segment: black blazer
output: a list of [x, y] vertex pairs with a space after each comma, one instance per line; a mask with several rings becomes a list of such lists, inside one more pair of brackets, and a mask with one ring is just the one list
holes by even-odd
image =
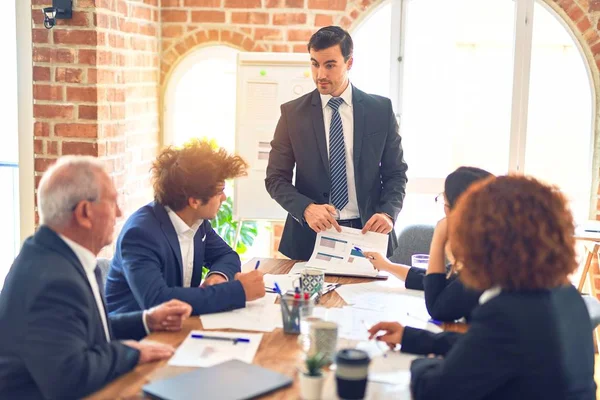
[[[108, 309], [110, 314], [147, 309], [172, 299], [178, 299], [192, 305], [194, 315], [218, 312], [244, 307], [246, 302], [245, 293], [240, 281], [234, 279], [235, 274], [240, 271], [240, 260], [238, 255], [212, 228], [210, 222], [206, 220], [199, 228], [194, 238], [194, 255], [191, 287], [183, 288], [183, 272], [181, 251], [177, 234], [164, 207], [154, 202], [142, 207], [129, 217], [119, 235], [116, 245], [116, 249], [107, 278], [106, 291]], [[228, 282], [199, 289], [203, 265], [214, 271], [219, 271], [228, 277]]]
[[463, 335], [451, 332], [438, 334], [407, 327], [402, 338], [402, 351], [417, 354], [437, 354], [445, 357], [416, 359], [411, 366], [411, 391], [415, 400], [428, 399], [490, 399], [555, 399], [590, 400], [595, 399], [596, 386], [594, 380], [594, 350], [591, 333], [592, 328], [587, 309], [580, 295], [572, 285], [550, 289], [524, 292], [503, 292], [481, 305], [474, 311], [468, 332]]
[[425, 291], [425, 299], [427, 310], [432, 318], [441, 321], [453, 321], [464, 317], [469, 320], [472, 312], [477, 306], [481, 292], [466, 288], [457, 275], [453, 275], [447, 278], [445, 273], [435, 273], [426, 275], [426, 271], [421, 268], [410, 267], [405, 283], [405, 288]]
[[[74, 399], [83, 397], [99, 389], [114, 379], [134, 368], [139, 358], [139, 352], [115, 340], [107, 342], [100, 315], [89, 282], [77, 257], [63, 240], [49, 228], [42, 225], [35, 234], [26, 240], [7, 277], [0, 298], [0, 399]], [[142, 312], [137, 312], [107, 318], [114, 339], [140, 338], [145, 334], [142, 319]]]
[[[267, 191], [288, 213], [279, 249], [284, 254], [292, 259], [308, 260], [313, 252], [316, 235], [304, 220], [303, 214], [306, 207], [311, 204], [329, 204], [330, 173], [321, 100], [318, 90], [314, 91], [281, 106], [281, 115], [272, 141], [265, 181]], [[390, 100], [380, 96], [366, 94], [353, 86], [352, 90], [354, 122], [353, 162], [360, 218], [363, 224], [374, 214], [381, 212], [388, 214], [395, 221], [402, 207], [405, 194], [407, 165], [403, 158], [403, 151], [396, 121]], [[393, 229], [389, 236], [388, 256], [398, 245]], [[292, 184], [294, 166], [296, 175]]]

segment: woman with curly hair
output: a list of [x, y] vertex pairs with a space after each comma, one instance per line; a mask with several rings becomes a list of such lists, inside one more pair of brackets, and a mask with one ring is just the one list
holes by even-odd
[[459, 200], [448, 221], [450, 241], [460, 278], [466, 286], [484, 292], [479, 300], [480, 305], [474, 310], [468, 332], [464, 334], [449, 332], [438, 334], [403, 326], [394, 322], [382, 322], [370, 328], [370, 335], [392, 347], [401, 344], [401, 351], [418, 354], [434, 354], [442, 357], [416, 359], [411, 366], [411, 389], [414, 399], [594, 399], [596, 387], [594, 380], [594, 354], [590, 318], [583, 300], [567, 278], [577, 267], [575, 252], [573, 219], [564, 196], [555, 188], [523, 176], [501, 176], [473, 184]]

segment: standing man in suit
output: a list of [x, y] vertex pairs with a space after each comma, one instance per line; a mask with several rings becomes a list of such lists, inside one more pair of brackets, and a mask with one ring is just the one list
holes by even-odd
[[115, 220], [121, 213], [117, 201], [117, 193], [110, 178], [103, 169], [101, 162], [91, 157], [72, 156], [60, 158], [42, 177], [38, 190], [38, 209], [41, 225], [36, 233], [26, 240], [6, 279], [0, 298], [0, 399], [77, 399], [92, 393], [137, 365], [170, 357], [174, 351], [171, 346], [146, 341], [142, 342], [121, 339], [139, 339], [151, 330], [181, 330], [182, 321], [190, 315], [191, 307], [183, 302], [171, 302], [144, 312], [108, 316], [105, 311], [99, 269], [96, 265], [96, 255], [105, 246], [111, 243]]
[[[241, 157], [228, 154], [223, 148], [214, 150], [209, 142], [195, 139], [180, 148], [168, 147], [157, 158], [152, 167], [155, 201], [137, 210], [126, 222], [117, 240], [116, 252], [109, 271], [106, 286], [108, 308], [110, 313], [140, 310], [171, 299], [178, 299], [191, 304], [195, 315], [225, 311], [244, 307], [247, 302], [264, 296], [265, 290], [262, 271], [240, 273], [240, 260], [238, 255], [212, 228], [209, 220], [214, 218], [225, 198], [225, 180], [245, 175], [247, 164]], [[207, 266], [210, 271], [201, 286], [202, 266]]]
[[[320, 29], [312, 36], [308, 44], [316, 90], [281, 106], [281, 115], [272, 141], [265, 182], [267, 191], [289, 214], [284, 229], [279, 251], [293, 259], [308, 260], [312, 253], [317, 233], [334, 226], [340, 232], [340, 225], [389, 235], [388, 256], [397, 245], [397, 240], [393, 232], [394, 223], [402, 207], [405, 194], [407, 165], [404, 160], [398, 126], [389, 99], [364, 93], [349, 83], [348, 72], [353, 64], [353, 44], [349, 33], [336, 25]], [[294, 166], [296, 170], [296, 181], [292, 184]]]

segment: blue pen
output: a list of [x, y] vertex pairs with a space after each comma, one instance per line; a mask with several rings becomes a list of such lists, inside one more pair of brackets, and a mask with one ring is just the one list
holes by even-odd
[[232, 341], [234, 345], [235, 344], [239, 342], [242, 343], [249, 343], [251, 339], [245, 338], [226, 337], [218, 336], [214, 336], [199, 334], [192, 334], [191, 337], [195, 339], [208, 339], [213, 340]]
[[282, 293], [277, 283], [278, 282], [274, 282], [274, 288], [275, 292], [281, 296], [282, 296]]
[[260, 264], [260, 260], [259, 259], [256, 263], [254, 270], [257, 270], [258, 269]]

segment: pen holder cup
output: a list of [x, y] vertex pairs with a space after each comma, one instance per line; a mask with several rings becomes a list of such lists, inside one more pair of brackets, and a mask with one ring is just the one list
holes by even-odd
[[302, 308], [304, 313], [306, 313], [314, 307], [314, 300], [308, 299], [309, 300], [295, 299], [294, 296], [284, 295], [280, 299], [280, 303], [284, 333], [291, 334], [300, 334], [300, 309]]

